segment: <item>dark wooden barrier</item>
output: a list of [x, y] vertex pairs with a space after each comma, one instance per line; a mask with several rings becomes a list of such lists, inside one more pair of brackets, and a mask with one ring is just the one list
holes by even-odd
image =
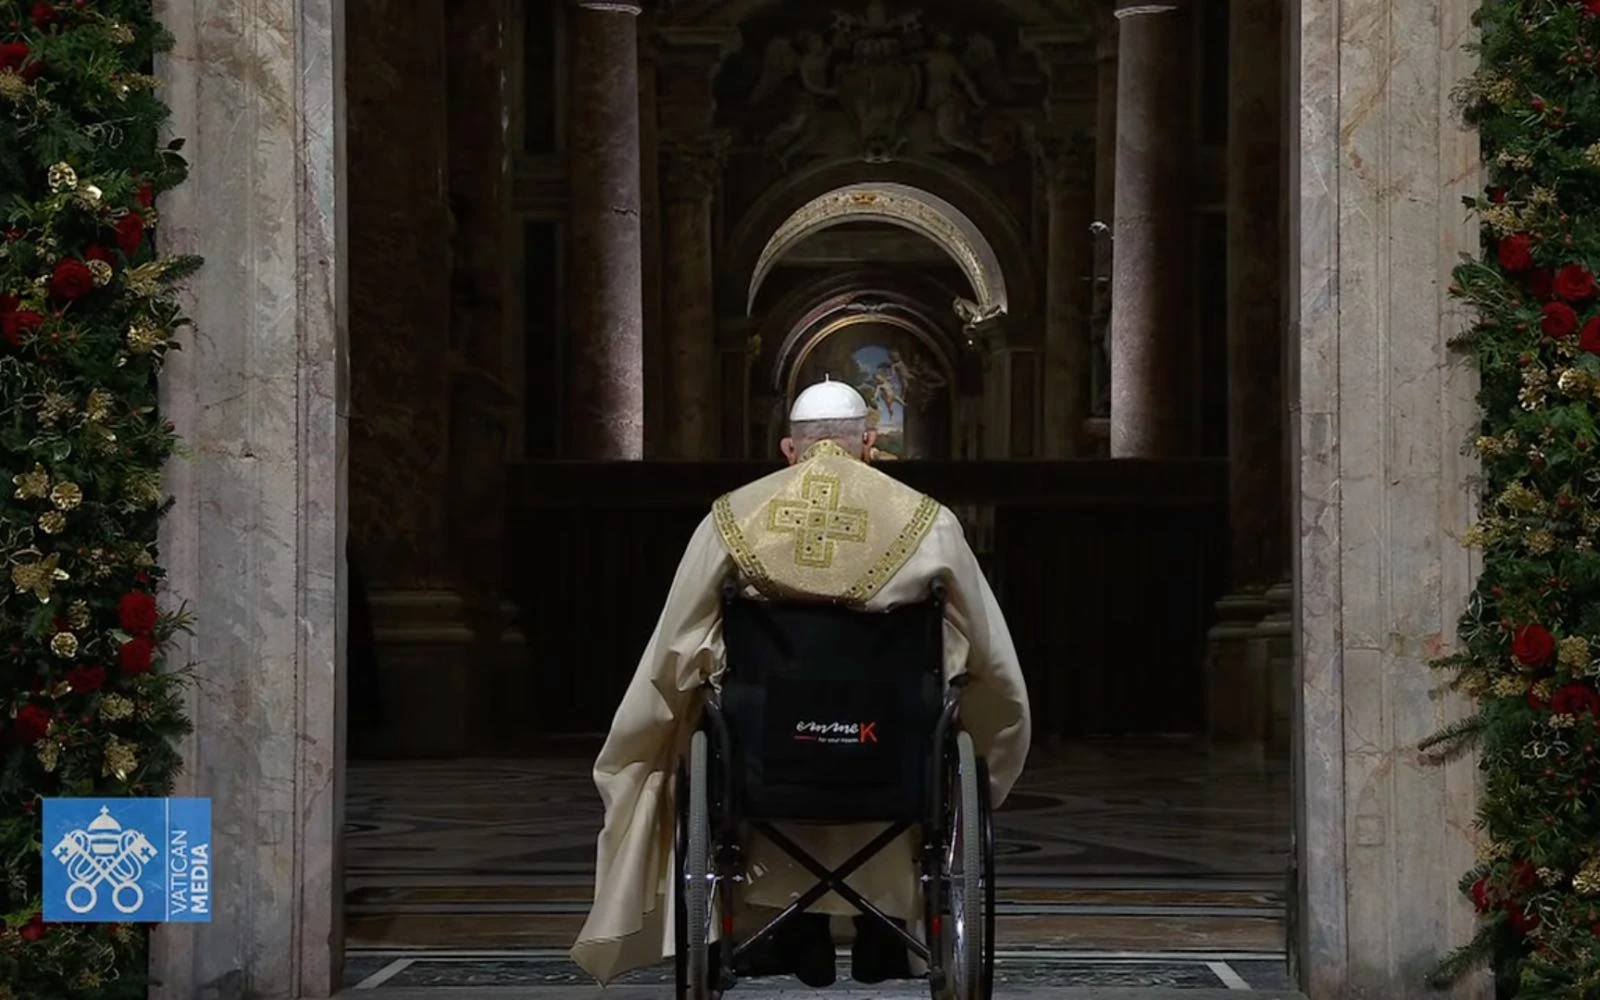
[[[952, 506], [993, 506], [993, 549], [983, 559], [1004, 608], [1028, 679], [1038, 734], [1066, 736], [1198, 731], [1203, 725], [1201, 667], [1208, 616], [1226, 578], [1225, 468], [1214, 462], [885, 463], [884, 470]], [[543, 735], [604, 731], [653, 627], [685, 543], [715, 496], [770, 471], [772, 466], [741, 463], [652, 463], [531, 463], [514, 469], [506, 555], [507, 594], [521, 607], [529, 648], [537, 730]]]

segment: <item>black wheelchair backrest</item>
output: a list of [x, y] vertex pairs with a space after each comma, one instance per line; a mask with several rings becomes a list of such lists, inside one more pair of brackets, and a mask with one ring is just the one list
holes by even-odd
[[743, 766], [748, 810], [773, 818], [891, 818], [920, 809], [930, 739], [942, 705], [944, 584], [936, 580], [926, 600], [879, 613], [831, 604], [774, 602], [745, 598], [736, 580], [723, 588], [723, 633], [726, 655], [722, 700], [736, 754]]

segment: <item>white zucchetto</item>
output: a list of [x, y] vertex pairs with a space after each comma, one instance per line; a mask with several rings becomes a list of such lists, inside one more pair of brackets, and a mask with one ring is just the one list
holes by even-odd
[[797, 397], [789, 415], [790, 423], [831, 420], [849, 420], [864, 419], [867, 414], [866, 403], [859, 391], [846, 383], [833, 381], [825, 375], [825, 380], [807, 387]]

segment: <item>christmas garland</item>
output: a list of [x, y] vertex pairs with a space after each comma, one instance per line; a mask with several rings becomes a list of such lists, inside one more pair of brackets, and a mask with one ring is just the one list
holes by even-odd
[[1435, 977], [1443, 983], [1486, 961], [1493, 964], [1502, 995], [1522, 999], [1600, 997], [1600, 554], [1594, 545], [1600, 532], [1600, 302], [1594, 274], [1600, 263], [1600, 0], [1490, 0], [1478, 11], [1480, 66], [1456, 96], [1467, 123], [1479, 130], [1490, 186], [1469, 204], [1481, 222], [1485, 254], [1456, 268], [1452, 293], [1472, 307], [1476, 321], [1461, 340], [1481, 371], [1479, 436], [1476, 441], [1486, 485], [1483, 513], [1465, 540], [1483, 551], [1483, 571], [1460, 627], [1460, 652], [1441, 662], [1457, 687], [1477, 699], [1474, 716], [1434, 737], [1425, 746], [1442, 753], [1475, 746], [1483, 775], [1479, 861], [1461, 883], [1483, 917], [1475, 939], [1443, 962]]
[[185, 163], [157, 136], [169, 113], [156, 95], [151, 59], [171, 40], [154, 18], [151, 0], [0, 0], [0, 564], [0, 1000], [143, 997], [146, 986], [146, 934], [141, 926], [43, 923], [41, 916], [42, 796], [159, 796], [167, 793], [180, 764], [173, 743], [189, 728], [181, 704], [181, 673], [168, 670], [162, 653], [184, 622], [181, 613], [159, 609], [154, 595], [162, 576], [154, 548], [159, 520], [167, 508], [160, 477], [177, 441], [157, 410], [157, 378], [175, 332], [184, 322], [172, 289], [199, 261], [156, 254], [154, 197], [184, 179]]

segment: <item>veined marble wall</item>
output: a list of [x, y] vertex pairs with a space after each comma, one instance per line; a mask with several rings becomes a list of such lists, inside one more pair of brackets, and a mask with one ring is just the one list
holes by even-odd
[[[1290, 245], [1298, 250], [1288, 303], [1297, 464], [1296, 652], [1299, 663], [1300, 946], [1306, 987], [1314, 1000], [1399, 1000], [1438, 996], [1423, 985], [1430, 965], [1473, 933], [1473, 915], [1456, 884], [1472, 862], [1476, 773], [1471, 760], [1437, 768], [1418, 758], [1417, 742], [1467, 710], [1458, 698], [1440, 692], [1428, 660], [1454, 646], [1456, 622], [1472, 586], [1476, 567], [1456, 538], [1472, 517], [1471, 468], [1461, 449], [1474, 425], [1473, 374], [1446, 343], [1466, 323], [1444, 291], [1460, 253], [1477, 251], [1476, 232], [1459, 206], [1479, 185], [1478, 139], [1455, 126], [1447, 94], [1468, 69], [1473, 0], [1300, 0], [1291, 6], [1291, 108], [1298, 108], [1297, 158], [1289, 174], [1296, 199]], [[1483, 976], [1457, 986], [1451, 997], [1489, 997], [1490, 985]]]

